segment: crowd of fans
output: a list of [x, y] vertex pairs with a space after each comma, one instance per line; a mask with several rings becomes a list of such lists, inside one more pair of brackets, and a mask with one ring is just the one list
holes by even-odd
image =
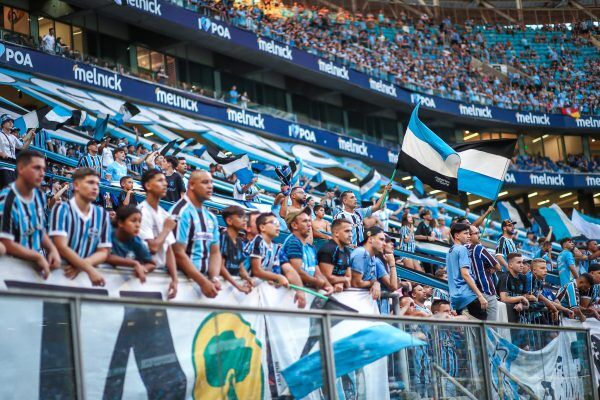
[[596, 156], [589, 158], [582, 155], [578, 155], [568, 154], [566, 160], [553, 161], [548, 157], [543, 156], [539, 154], [535, 155], [529, 155], [518, 155], [512, 158], [512, 162], [509, 166], [509, 170], [516, 171], [527, 171], [542, 172], [547, 171], [560, 173], [597, 172], [600, 170], [600, 158]]
[[[373, 205], [363, 206], [354, 192], [329, 189], [318, 203], [307, 194], [304, 187], [283, 184], [274, 199], [271, 212], [247, 211], [238, 205], [220, 211], [224, 227], [205, 205], [214, 192], [213, 179], [229, 180], [234, 185], [234, 197], [243, 202], [256, 193], [255, 180], [243, 186], [234, 175], [226, 176], [222, 167], [214, 163], [209, 170], [188, 170], [184, 157], [165, 156], [152, 149], [117, 142], [89, 140], [77, 163], [67, 174], [46, 184], [47, 163], [42, 153], [44, 141], [37, 137], [42, 131], [19, 134], [13, 127], [13, 118], [6, 114], [1, 117], [0, 154], [2, 165], [0, 172], [0, 252], [31, 261], [46, 279], [53, 269], [62, 267], [67, 277], [85, 273], [93, 285], [104, 286], [104, 278], [96, 267], [100, 264], [131, 267], [142, 283], [155, 268], [166, 268], [171, 278], [169, 297], [176, 297], [179, 271], [198, 284], [206, 297], [217, 297], [223, 278], [245, 294], [251, 291], [259, 279], [286, 287], [291, 284], [313, 288], [327, 295], [353, 288], [367, 289], [383, 311], [389, 314], [389, 301], [382, 298], [382, 292], [398, 293], [400, 301], [399, 315], [427, 317], [498, 319], [498, 301], [506, 303], [510, 322], [557, 324], [560, 314], [573, 318], [600, 317], [597, 307], [600, 297], [600, 266], [593, 261], [600, 256], [596, 241], [587, 241], [585, 250], [576, 249], [572, 240], [561, 240], [563, 251], [555, 258], [550, 248], [552, 233], [539, 241], [531, 231], [524, 246], [516, 245], [514, 221], [504, 221], [494, 254], [481, 243], [479, 229], [492, 211], [491, 207], [472, 224], [464, 217], [457, 217], [446, 227], [446, 213], [422, 207], [416, 211], [408, 207], [388, 210], [384, 199], [391, 188], [390, 183]], [[448, 282], [449, 292], [398, 278], [396, 267], [412, 269]], [[427, 242], [449, 247], [444, 267], [418, 259], [418, 242]], [[557, 293], [544, 280], [550, 271], [559, 273], [561, 288]], [[99, 190], [102, 183], [118, 182], [122, 190], [117, 196]], [[307, 305], [304, 292], [298, 289], [295, 296], [299, 307]], [[390, 227], [390, 219], [401, 223], [399, 231]], [[170, 204], [168, 211], [160, 205], [161, 200]]]
[[[403, 13], [396, 19], [389, 18], [382, 10], [377, 14], [351, 13], [347, 10], [313, 6], [309, 8], [297, 3], [290, 7], [278, 2], [238, 1], [229, 6], [219, 0], [203, 5], [218, 17], [238, 26], [320, 56], [349, 66], [361, 72], [393, 82], [407, 88], [428, 94], [434, 94], [464, 102], [499, 106], [503, 108], [561, 113], [563, 108], [569, 107], [585, 114], [597, 115], [600, 111], [599, 84], [597, 78], [600, 62], [596, 52], [582, 62], [575, 63], [573, 57], [581, 54], [581, 48], [592, 46], [589, 41], [589, 32], [598, 29], [593, 24], [584, 22], [574, 24], [569, 31], [565, 25], [545, 26], [537, 31], [532, 42], [546, 44], [544, 54], [538, 54], [524, 34], [530, 30], [521, 27], [477, 26], [469, 19], [459, 26], [446, 17], [440, 23], [423, 14], [421, 18], [413, 20]], [[472, 58], [492, 64], [504, 64], [514, 68], [503, 77], [481, 73], [472, 66]], [[518, 42], [519, 51], [511, 40], [490, 44], [486, 34], [508, 33]]]

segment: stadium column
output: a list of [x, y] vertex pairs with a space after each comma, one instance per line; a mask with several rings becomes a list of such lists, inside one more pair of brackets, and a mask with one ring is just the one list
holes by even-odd
[[584, 191], [580, 189], [577, 193], [577, 198], [579, 202], [579, 211], [589, 215], [593, 215], [597, 212], [594, 203], [593, 193]]
[[523, 193], [522, 198], [523, 202], [522, 207], [524, 212], [530, 212], [531, 209], [529, 199], [527, 191], [526, 193]]
[[221, 75], [219, 70], [215, 69], [214, 72], [214, 89], [215, 93], [221, 94], [222, 90]]

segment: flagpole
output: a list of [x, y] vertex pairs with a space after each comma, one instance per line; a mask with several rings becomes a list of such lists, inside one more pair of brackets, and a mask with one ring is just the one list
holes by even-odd
[[[382, 201], [381, 208], [385, 207], [386, 202], [388, 197], [389, 191], [386, 190], [384, 194], [384, 198]], [[390, 178], [390, 183], [393, 183], [397, 170], [398, 169], [394, 169], [392, 176]]]

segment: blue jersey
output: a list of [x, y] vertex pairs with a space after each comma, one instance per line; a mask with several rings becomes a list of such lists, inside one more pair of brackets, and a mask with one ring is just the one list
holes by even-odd
[[244, 261], [246, 257], [244, 253], [244, 245], [242, 240], [238, 237], [233, 241], [225, 229], [220, 236], [220, 251], [226, 268], [231, 275], [236, 276], [240, 276], [240, 266]]
[[[400, 250], [403, 251], [415, 253], [416, 243], [414, 237], [414, 233], [413, 228], [405, 225], [400, 228], [401, 241], [400, 242]], [[408, 239], [408, 243], [404, 242], [407, 237]]]
[[560, 280], [560, 285], [563, 286], [573, 279], [570, 267], [571, 265], [576, 266], [575, 259], [573, 253], [569, 250], [564, 249], [559, 255], [557, 260], [557, 264], [558, 272]]
[[[513, 253], [517, 253], [517, 247], [512, 239], [501, 236], [498, 241], [496, 250], [496, 254], [501, 254], [506, 262], [508, 259], [508, 254]], [[506, 273], [506, 268], [502, 267], [502, 268]]]
[[278, 274], [281, 274], [281, 263], [279, 258], [281, 246], [272, 242], [268, 244], [261, 235], [257, 235], [248, 245], [250, 254], [250, 258], [259, 258], [261, 269]]
[[477, 299], [476, 295], [467, 284], [461, 274], [462, 268], [467, 268], [472, 279], [474, 278], [469, 257], [469, 253], [467, 249], [464, 245], [455, 245], [450, 248], [446, 257], [449, 291], [451, 299], [451, 305], [453, 309], [459, 311], [467, 307], [469, 304]]
[[569, 309], [578, 307], [579, 303], [579, 292], [576, 286], [576, 282], [572, 280], [566, 284], [561, 287], [557, 294], [557, 300], [559, 300], [562, 306]]
[[86, 167], [90, 168], [103, 175], [103, 170], [102, 159], [100, 155], [93, 155], [87, 154], [82, 156], [79, 160], [77, 167], [78, 168], [82, 167]]
[[68, 246], [82, 258], [88, 257], [95, 253], [99, 248], [108, 248], [112, 247], [111, 238], [111, 228], [109, 214], [104, 208], [91, 204], [90, 209], [87, 215], [83, 214], [76, 204], [74, 199], [64, 202], [55, 206], [52, 211], [50, 218], [49, 236], [64, 236], [67, 238]]
[[127, 176], [127, 165], [118, 163], [119, 162], [115, 161], [107, 167], [105, 171], [105, 175], [110, 175], [111, 179], [109, 180], [113, 181], [117, 181], [118, 183], [122, 177]]
[[209, 261], [211, 246], [219, 243], [218, 221], [215, 215], [210, 212], [207, 208], [203, 206], [199, 209], [194, 206], [186, 195], [171, 208], [170, 212], [173, 217], [177, 221], [177, 225], [174, 231], [176, 242], [185, 245], [186, 252], [195, 267], [202, 273], [208, 273]]
[[350, 259], [350, 267], [353, 272], [362, 273], [362, 281], [372, 281], [378, 279], [388, 274], [383, 263], [377, 263], [377, 256], [371, 256], [364, 247], [358, 247], [351, 252]]
[[317, 263], [317, 254], [313, 246], [308, 243], [302, 243], [297, 237], [292, 234], [290, 234], [283, 243], [282, 250], [282, 255], [284, 255], [285, 260], [298, 259], [302, 259], [302, 270], [311, 276], [315, 275]]
[[47, 150], [48, 149], [47, 144], [51, 139], [50, 138], [47, 131], [43, 129], [41, 129], [35, 134], [31, 143], [31, 145], [43, 150]]
[[17, 243], [27, 248], [38, 252], [42, 252], [42, 241], [46, 226], [46, 200], [44, 194], [38, 189], [34, 189], [31, 200], [26, 200], [18, 193], [14, 183], [7, 187], [0, 191], [0, 238], [8, 239]]

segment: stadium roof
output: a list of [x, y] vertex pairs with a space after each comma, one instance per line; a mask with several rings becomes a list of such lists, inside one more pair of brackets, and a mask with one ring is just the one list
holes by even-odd
[[438, 17], [449, 16], [456, 22], [472, 19], [477, 23], [494, 24], [499, 23], [504, 24], [508, 23], [541, 24], [571, 23], [585, 21], [600, 21], [600, 0], [505, 0], [314, 0], [309, 3], [335, 8], [340, 7], [358, 12], [377, 12], [382, 8], [392, 15], [399, 16], [402, 11], [415, 15], [427, 14], [431, 17]]

